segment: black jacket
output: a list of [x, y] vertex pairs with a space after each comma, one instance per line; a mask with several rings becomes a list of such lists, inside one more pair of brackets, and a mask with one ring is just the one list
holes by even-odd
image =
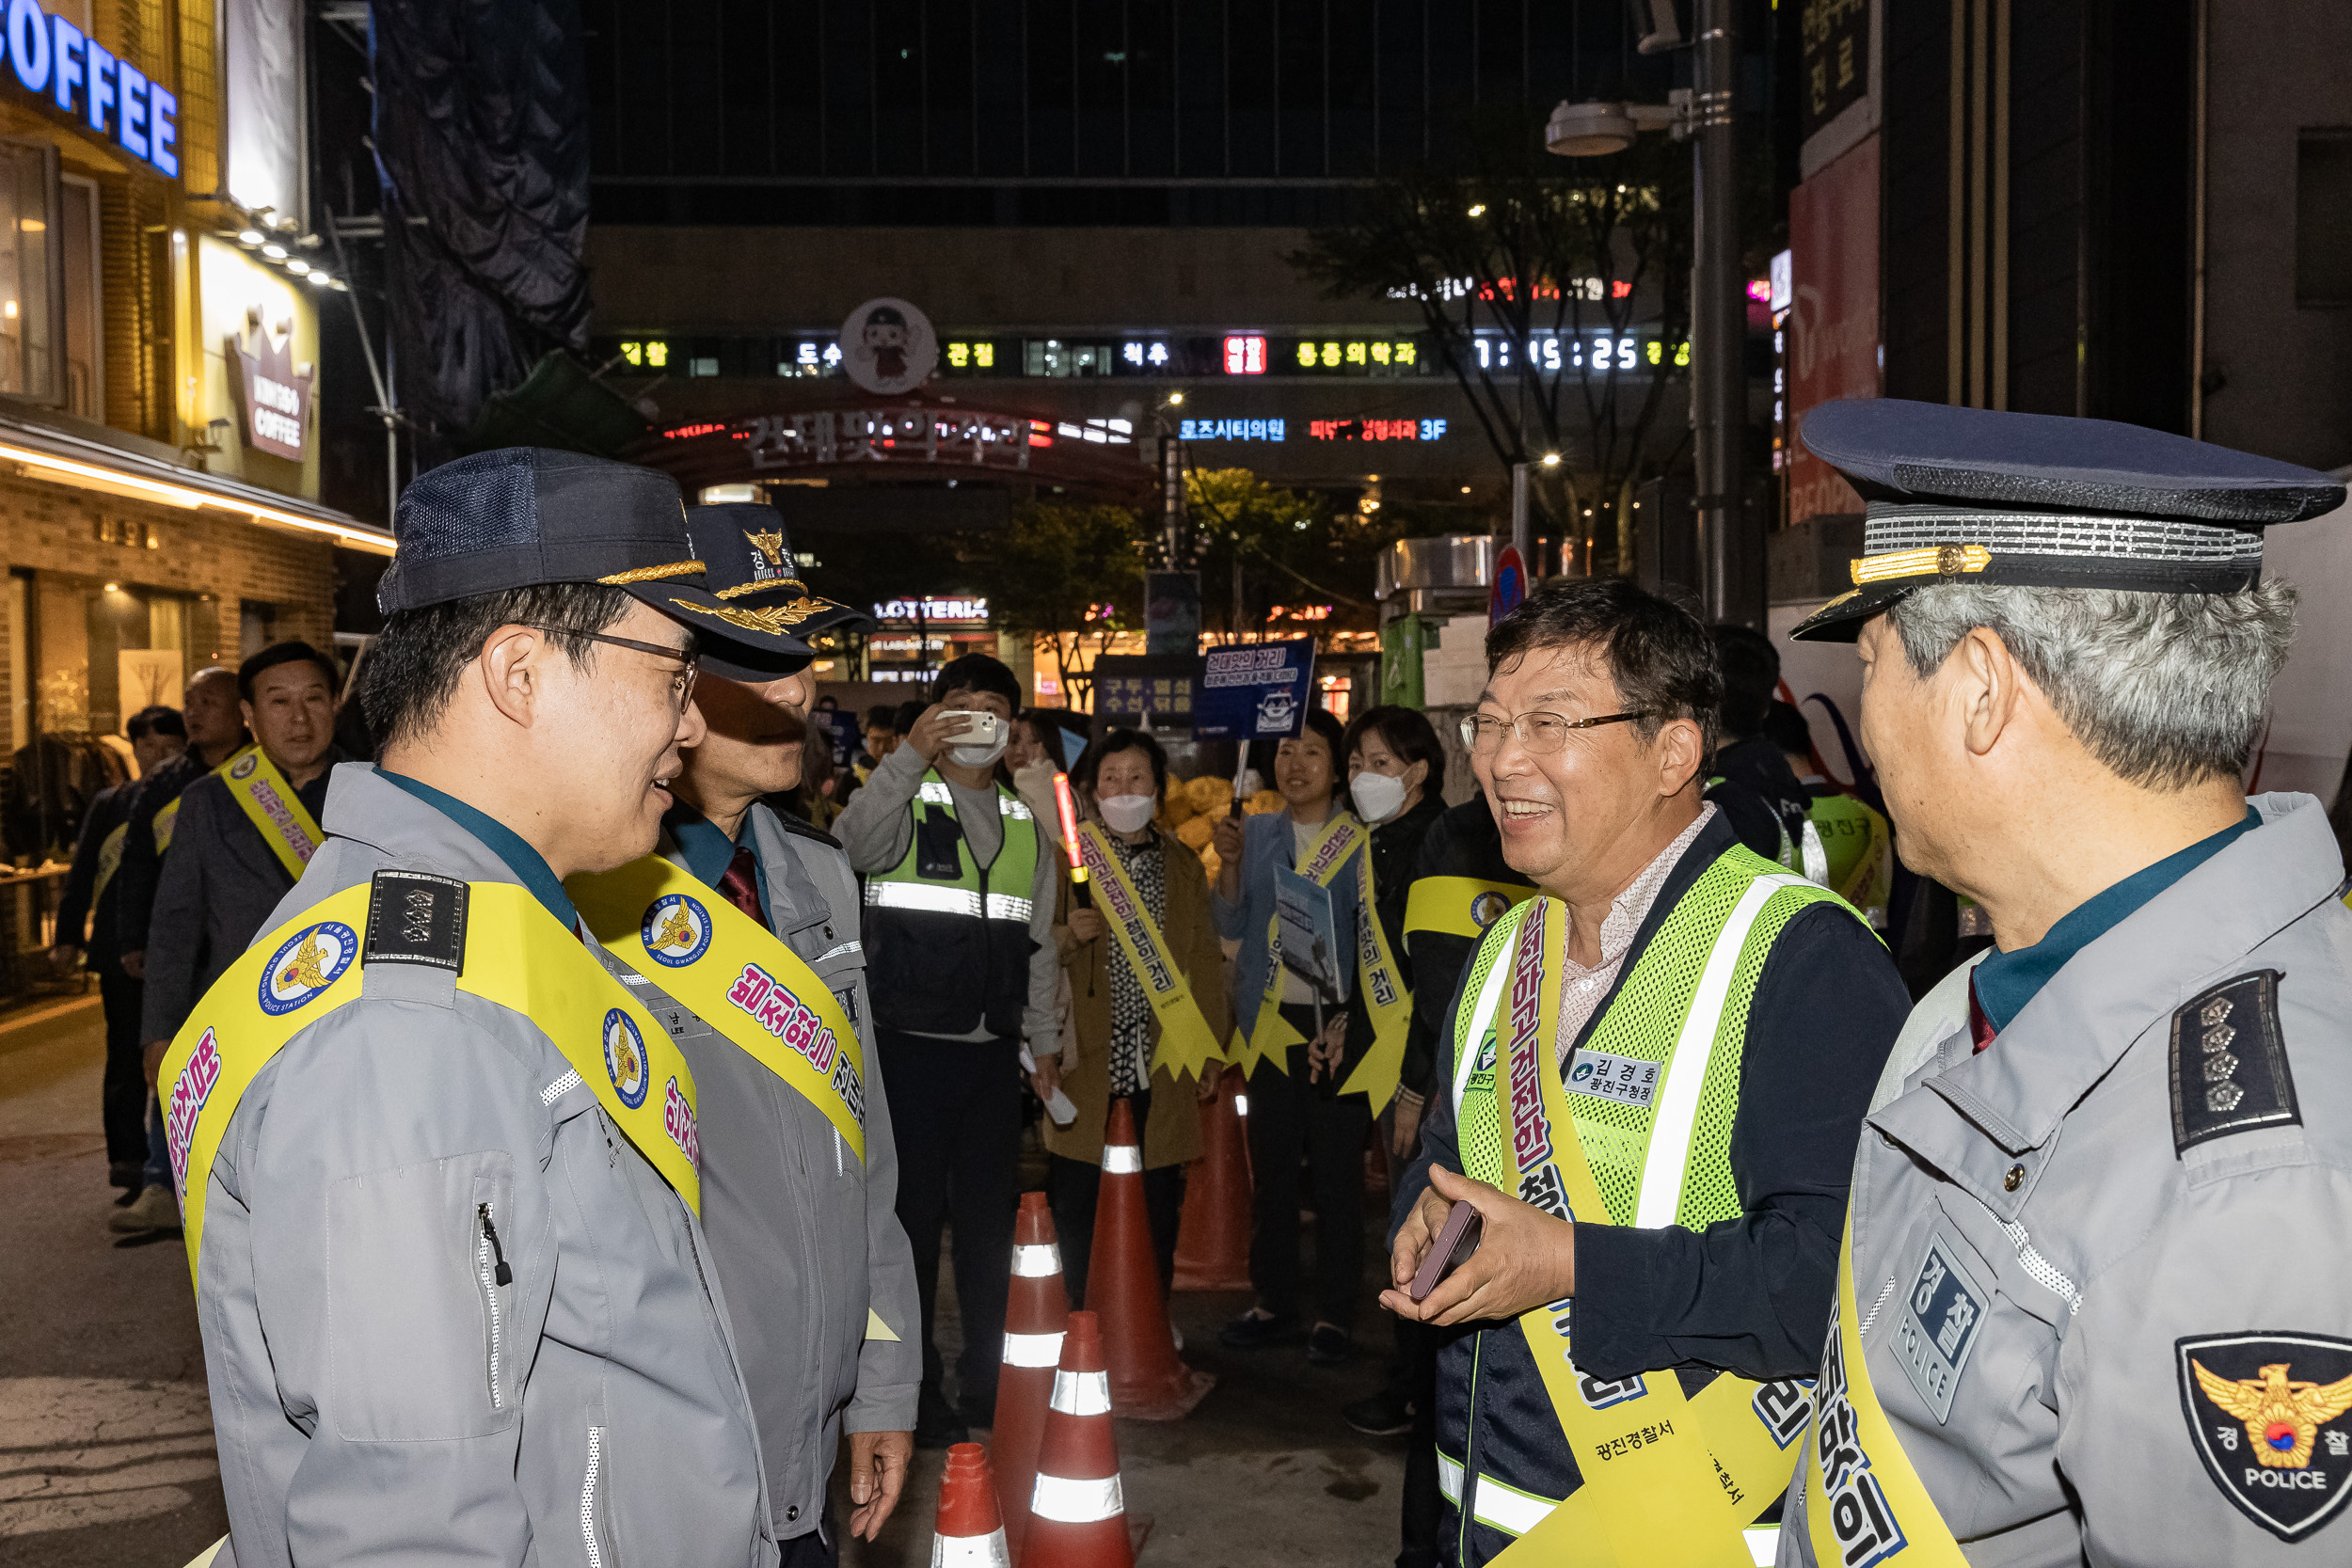
[[140, 785], [134, 780], [100, 791], [84, 818], [70, 872], [60, 895], [56, 927], [56, 942], [86, 950], [88, 967], [103, 974], [119, 974], [119, 945], [116, 911], [119, 904], [120, 868], [103, 891], [96, 888], [99, 857], [104, 841], [116, 828], [125, 826]]
[[139, 952], [146, 949], [152, 906], [161, 874], [161, 854], [154, 841], [153, 821], [157, 813], [212, 769], [192, 747], [142, 779], [135, 798], [130, 802], [124, 853], [117, 876], [117, 923], [119, 952]]
[[[1476, 950], [1477, 940], [1453, 931], [1422, 928], [1409, 934], [1409, 967], [1414, 988], [1412, 1019], [1401, 1081], [1403, 1086], [1427, 1097], [1435, 1095], [1434, 1079], [1453, 1017], [1450, 1005]], [[1469, 800], [1443, 811], [1423, 834], [1414, 879], [1454, 878], [1515, 886], [1531, 886], [1529, 879], [1511, 868], [1502, 857], [1498, 825], [1483, 791]]]
[[1811, 799], [1777, 747], [1767, 737], [1756, 736], [1723, 744], [1713, 758], [1714, 782], [1705, 792], [1705, 799], [1716, 804], [1745, 846], [1761, 856], [1801, 870], [1803, 865], [1785, 858], [1802, 832]]
[[[1818, 1369], [1832, 1299], [1847, 1195], [1863, 1117], [1883, 1064], [1912, 1005], [1890, 958], [1875, 935], [1851, 912], [1821, 903], [1789, 920], [1766, 958], [1752, 1002], [1729, 1160], [1744, 1212], [1702, 1230], [1579, 1226], [1573, 1344], [1579, 1370], [1605, 1380], [1674, 1368], [1692, 1391], [1720, 1369], [1760, 1380], [1812, 1376]], [[1518, 1324], [1484, 1323], [1445, 1331], [1438, 1375], [1438, 1449], [1470, 1468], [1544, 1497], [1565, 1498], [1582, 1481]], [[1603, 1016], [1672, 908], [1736, 838], [1720, 814], [1701, 832], [1668, 879], [1593, 1021]], [[1460, 1171], [1449, 1038], [1440, 1057], [1445, 1075], [1425, 1114], [1420, 1155], [1400, 1184], [1396, 1212], [1405, 1214], [1426, 1188], [1432, 1161]], [[1510, 1540], [1474, 1522], [1444, 1532], [1448, 1561], [1484, 1563]]]
[[[1376, 914], [1409, 995], [1418, 995], [1417, 979], [1405, 940], [1405, 912], [1425, 835], [1447, 811], [1441, 798], [1427, 794], [1410, 810], [1370, 830], [1370, 853]], [[1369, 1050], [1375, 1037], [1360, 984], [1351, 987], [1344, 1071], [1350, 1071]], [[1408, 1076], [1401, 1078], [1402, 1086], [1419, 1088], [1417, 1081]], [[1412, 1049], [1408, 1037], [1406, 1059], [1409, 1066]]]

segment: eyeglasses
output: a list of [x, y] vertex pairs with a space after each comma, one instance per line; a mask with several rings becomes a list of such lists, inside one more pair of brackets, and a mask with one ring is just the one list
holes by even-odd
[[691, 640], [684, 647], [660, 645], [605, 634], [536, 626], [532, 627], [559, 638], [576, 638], [646, 654], [682, 666], [670, 678], [670, 697], [675, 711], [682, 715], [691, 704], [698, 676], [694, 644]]
[[1550, 754], [1564, 748], [1568, 733], [1648, 717], [1645, 712], [1633, 711], [1572, 721], [1557, 714], [1538, 711], [1520, 714], [1507, 720], [1486, 715], [1470, 715], [1461, 721], [1460, 729], [1464, 744], [1476, 755], [1498, 749], [1506, 729], [1514, 734], [1531, 753]]

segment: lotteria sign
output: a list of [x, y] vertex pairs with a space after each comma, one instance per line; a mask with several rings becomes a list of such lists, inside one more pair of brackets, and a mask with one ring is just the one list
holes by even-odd
[[1, 39], [8, 70], [0, 73], [0, 86], [12, 82], [57, 113], [72, 118], [89, 132], [109, 135], [126, 151], [167, 177], [178, 178], [176, 96], [127, 61], [120, 60], [66, 19], [46, 13], [36, 0], [8, 0]]

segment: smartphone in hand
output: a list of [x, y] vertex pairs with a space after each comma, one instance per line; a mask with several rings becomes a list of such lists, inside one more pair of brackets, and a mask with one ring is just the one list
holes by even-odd
[[1442, 1279], [1467, 1262], [1479, 1247], [1484, 1219], [1473, 1205], [1458, 1200], [1454, 1203], [1406, 1291], [1415, 1304], [1423, 1301]]

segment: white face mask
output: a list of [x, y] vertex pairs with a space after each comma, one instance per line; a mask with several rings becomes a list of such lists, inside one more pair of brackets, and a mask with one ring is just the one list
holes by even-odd
[[1105, 824], [1114, 831], [1122, 833], [1133, 833], [1140, 831], [1150, 824], [1155, 814], [1156, 796], [1152, 795], [1104, 796], [1098, 800], [1098, 805]]
[[1009, 745], [1009, 726], [1000, 723], [995, 741], [986, 746], [959, 745], [950, 748], [950, 757], [960, 766], [977, 768], [992, 766], [1002, 756]]
[[1401, 778], [1374, 771], [1367, 768], [1350, 782], [1349, 790], [1359, 815], [1368, 825], [1383, 822], [1401, 810], [1407, 793], [1406, 783]]

